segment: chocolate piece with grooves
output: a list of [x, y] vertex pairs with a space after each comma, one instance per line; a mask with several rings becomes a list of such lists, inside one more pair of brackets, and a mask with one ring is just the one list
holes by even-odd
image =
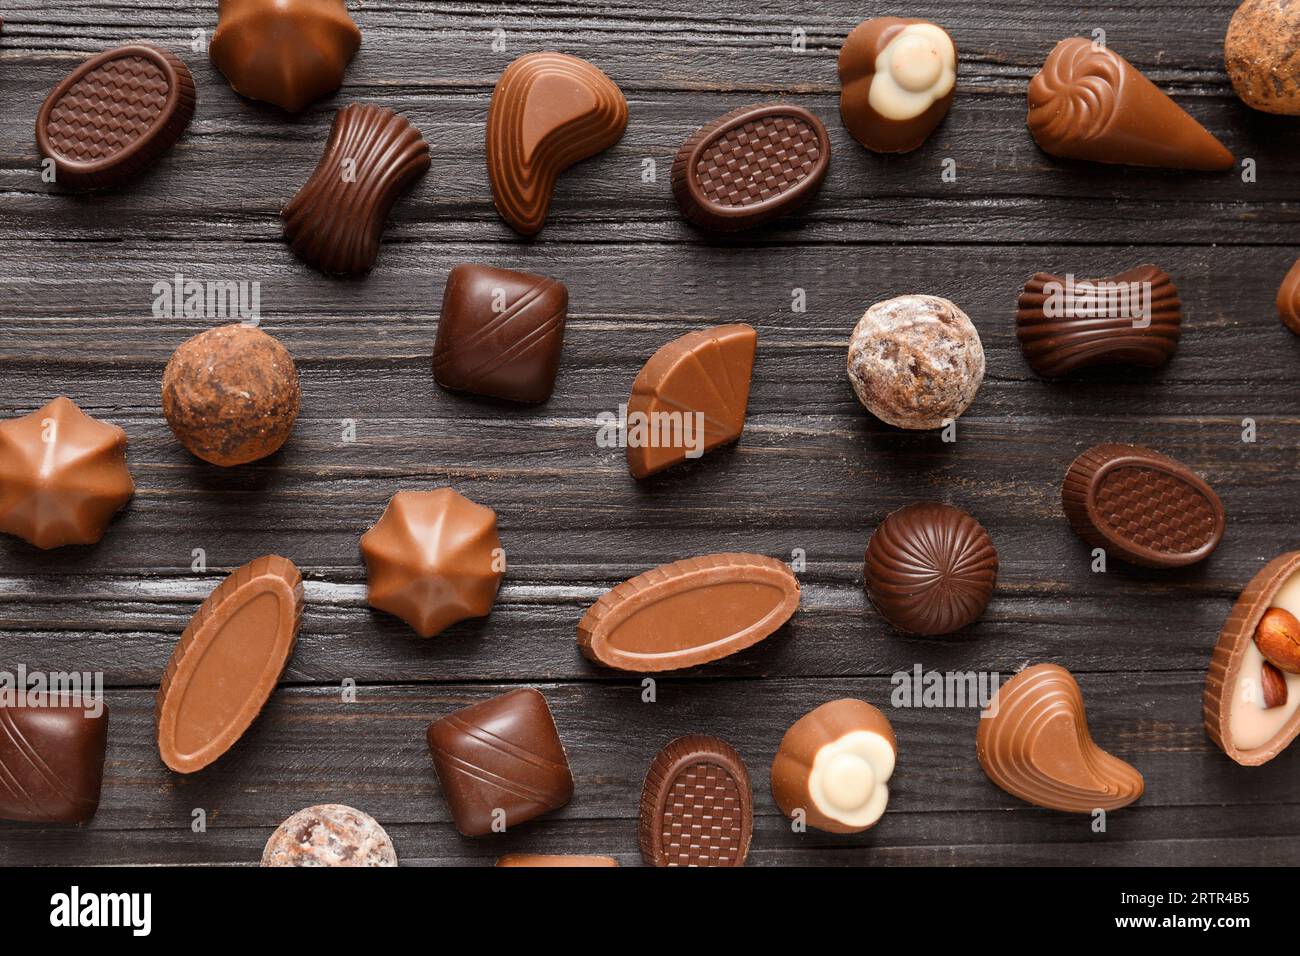
[[640, 849], [646, 864], [659, 867], [687, 866], [704, 867], [742, 866], [747, 856], [752, 833], [752, 795], [749, 774], [738, 752], [723, 740], [706, 735], [692, 735], [673, 740], [653, 760], [643, 788], [640, 805]]
[[1300, 335], [1300, 258], [1298, 258], [1286, 275], [1279, 288], [1276, 301], [1279, 317], [1284, 325], [1293, 333]]
[[75, 696], [39, 694], [22, 703], [0, 704], [0, 820], [46, 823], [84, 823], [92, 818], [99, 804], [107, 739], [108, 707]]

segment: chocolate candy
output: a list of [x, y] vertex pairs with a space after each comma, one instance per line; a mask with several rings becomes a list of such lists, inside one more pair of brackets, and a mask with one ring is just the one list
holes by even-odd
[[417, 128], [389, 109], [372, 105], [348, 105], [336, 114], [325, 150], [310, 178], [282, 210], [283, 232], [296, 256], [327, 274], [357, 275], [371, 269], [377, 257], [383, 228], [393, 204], [430, 166], [428, 146]]
[[337, 804], [326, 804], [306, 808], [295, 813], [280, 824], [265, 846], [261, 862], [262, 867], [394, 867], [398, 865], [397, 855], [391, 839], [382, 826], [369, 815], [348, 806]]
[[400, 491], [393, 496], [378, 522], [361, 537], [360, 547], [369, 572], [368, 603], [402, 619], [422, 637], [432, 637], [460, 620], [488, 615], [495, 600], [504, 568], [504, 555], [496, 526], [496, 515], [492, 509], [476, 504], [448, 487], [429, 491]]
[[0, 819], [44, 823], [82, 823], [91, 819], [99, 806], [107, 738], [108, 710], [102, 704], [92, 709], [85, 706], [88, 702], [66, 695], [40, 694], [28, 697], [23, 703], [0, 704]]
[[524, 688], [463, 708], [428, 725], [428, 743], [442, 790], [458, 830], [467, 837], [503, 831], [568, 803], [575, 788], [566, 755], [544, 696], [534, 689]]
[[[1300, 731], [1300, 660], [1296, 616], [1300, 611], [1300, 551], [1292, 551], [1277, 556], [1258, 572], [1239, 596], [1224, 623], [1215, 646], [1205, 684], [1202, 713], [1209, 736], [1235, 763], [1256, 767], [1271, 760], [1288, 747]], [[1271, 663], [1264, 652], [1286, 667], [1282, 669]]]
[[987, 532], [971, 515], [951, 505], [927, 502], [909, 505], [890, 514], [873, 533], [866, 550], [864, 576], [867, 590], [874, 607], [895, 627], [907, 633], [926, 636], [949, 634], [970, 624], [982, 614], [994, 590], [998, 567], [997, 553]]
[[719, 231], [733, 231], [753, 227], [786, 214], [810, 201], [819, 191], [830, 162], [830, 140], [820, 119], [805, 109], [786, 103], [750, 105], [730, 112], [696, 131], [679, 149], [672, 166], [672, 190], [684, 217], [703, 228]]
[[848, 374], [857, 397], [866, 409], [888, 424], [907, 429], [939, 429], [962, 414], [973, 401], [983, 379], [985, 362], [982, 344], [973, 323], [953, 301], [930, 295], [904, 295], [874, 304], [867, 310], [852, 332], [848, 354]]
[[644, 673], [681, 669], [715, 661], [756, 644], [780, 628], [799, 606], [800, 590], [798, 581], [786, 565], [764, 555], [723, 552], [664, 564], [620, 584], [601, 597], [586, 613], [578, 625], [578, 648], [589, 660], [615, 669]]
[[1108, 278], [1076, 280], [1072, 275], [1065, 277], [1039, 272], [1026, 283], [1019, 298], [1016, 318], [1018, 339], [1025, 358], [1036, 373], [1047, 378], [1059, 377], [1090, 366], [1117, 364], [1157, 367], [1171, 359], [1180, 338], [1181, 305], [1178, 293], [1169, 276], [1154, 265], [1142, 265]]
[[1134, 445], [1109, 443], [1097, 445], [1078, 456], [1069, 468], [1062, 487], [1062, 506], [1073, 529], [1085, 542], [1134, 564], [1157, 568], [1181, 567], [1205, 559], [1218, 545], [1224, 532], [1225, 514], [1221, 502], [1209, 485], [1183, 464], [1150, 449]]
[[749, 774], [739, 754], [727, 742], [712, 736], [692, 735], [673, 740], [653, 760], [643, 788], [640, 805], [639, 841], [643, 859], [650, 866], [734, 867], [744, 865], [752, 834], [752, 795]]
[[42, 156], [54, 162], [56, 182], [72, 189], [85, 190], [113, 188], [140, 174], [170, 148], [189, 124], [195, 109], [195, 89], [191, 73], [178, 56], [147, 44], [132, 44], [100, 53], [82, 63], [53, 89], [41, 106], [36, 123], [36, 143]]
[[1298, 258], [1286, 275], [1279, 288], [1276, 300], [1279, 317], [1285, 326], [1295, 334], [1300, 335], [1300, 258]]
[[875, 825], [885, 811], [889, 796], [888, 783], [895, 767], [897, 746], [894, 733], [886, 716], [871, 704], [855, 699], [840, 699], [823, 704], [796, 721], [784, 735], [771, 769], [771, 793], [783, 813], [795, 820], [800, 812], [808, 826], [831, 833], [858, 833]]
[[494, 203], [504, 221], [523, 236], [539, 232], [546, 220], [557, 176], [571, 165], [608, 149], [621, 139], [627, 123], [627, 103], [619, 87], [597, 67], [576, 57], [550, 51], [522, 55], [506, 68], [495, 87], [489, 107], [486, 138], [487, 166]]
[[1033, 137], [1044, 151], [1062, 157], [1109, 163], [1214, 171], [1228, 169], [1235, 163], [1231, 152], [1120, 55], [1083, 37], [1059, 41], [1028, 87], [1028, 125]]
[[606, 856], [528, 854], [509, 854], [499, 858], [495, 865], [499, 867], [534, 867], [557, 868], [597, 868], [616, 867], [620, 864], [614, 859]]
[[344, 70], [360, 46], [362, 34], [347, 12], [343, 0], [219, 0], [219, 22], [210, 42], [209, 56], [237, 93], [253, 99], [269, 102], [294, 113], [341, 86]]
[[1295, 54], [1300, 45], [1300, 5], [1292, 0], [1245, 0], [1236, 10], [1230, 22], [1225, 39], [1224, 58], [1227, 71], [1237, 95], [1250, 108], [1276, 114], [1300, 115], [1300, 58]]
[[627, 409], [628, 423], [627, 460], [630, 473], [639, 480], [738, 439], [743, 429], [757, 339], [757, 331], [745, 324], [731, 324], [689, 333], [661, 347], [646, 363], [634, 381]]
[[100, 540], [110, 520], [134, 496], [134, 485], [126, 460], [127, 437], [123, 429], [88, 416], [71, 400], [61, 395], [29, 415], [0, 422], [0, 532], [16, 535], [38, 548], [47, 549], [70, 544], [93, 544]]
[[433, 358], [433, 377], [444, 388], [525, 403], [539, 403], [550, 399], [561, 355], [568, 300], [567, 288], [558, 281], [538, 275], [464, 263], [452, 268], [446, 283]]
[[255, 720], [271, 694], [292, 653], [303, 608], [303, 587], [298, 569], [286, 558], [271, 555], [258, 558], [233, 571], [203, 602], [178, 641], [164, 673], [157, 698], [158, 745], [163, 763], [178, 773], [193, 773], [211, 764], [233, 746]]
[[1047, 808], [1080, 813], [1122, 808], [1141, 798], [1144, 780], [1136, 769], [1098, 747], [1089, 735], [1081, 692], [1071, 673], [1056, 664], [1038, 664], [1021, 671], [1000, 688], [994, 701], [981, 716], [977, 733], [977, 758], [991, 781], [1003, 790], [1027, 802]]
[[162, 383], [162, 409], [175, 436], [192, 454], [215, 465], [232, 466], [260, 459], [276, 452], [288, 438], [299, 411], [300, 387], [296, 367], [288, 351], [274, 338], [253, 325], [233, 324], [210, 329], [185, 341], [176, 350], [165, 368]]
[[923, 20], [892, 17], [881, 17], [863, 21], [849, 34], [839, 54], [838, 70], [841, 85], [840, 112], [845, 126], [857, 141], [872, 151], [891, 153], [907, 152], [919, 147], [944, 118], [954, 98], [958, 54], [950, 37], [941, 27]]

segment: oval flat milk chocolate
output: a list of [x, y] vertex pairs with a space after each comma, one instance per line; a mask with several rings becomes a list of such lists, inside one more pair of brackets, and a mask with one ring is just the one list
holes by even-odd
[[271, 555], [255, 559], [230, 574], [203, 603], [181, 635], [163, 676], [157, 699], [158, 743], [161, 758], [167, 766], [178, 773], [190, 773], [208, 766], [233, 746], [256, 718], [272, 692], [292, 652], [303, 608], [303, 590], [299, 571], [287, 558]]
[[646, 864], [659, 867], [731, 867], [744, 865], [752, 835], [753, 811], [750, 776], [738, 752], [723, 740], [706, 735], [692, 735], [673, 740], [653, 760], [644, 785], [640, 805], [639, 843]]
[[822, 186], [830, 160], [830, 141], [823, 123], [808, 110], [786, 103], [752, 105], [728, 113], [695, 132], [679, 149], [672, 166], [672, 190], [684, 217], [699, 226], [718, 231], [732, 231], [752, 227], [784, 215], [812, 199]]
[[[1255, 575], [1239, 596], [1221, 630], [1207, 675], [1203, 700], [1203, 716], [1208, 735], [1231, 759], [1245, 766], [1258, 766], [1271, 760], [1290, 745], [1300, 731], [1300, 646], [1290, 639], [1300, 637], [1295, 631], [1300, 610], [1300, 551], [1290, 551], [1276, 557]], [[1280, 635], [1291, 652], [1280, 656], [1270, 645], [1271, 630], [1277, 629], [1277, 621], [1293, 633]], [[1270, 688], [1270, 673], [1276, 684]]]
[[681, 669], [714, 661], [754, 645], [780, 628], [799, 607], [800, 585], [787, 565], [766, 556], [742, 553], [719, 553], [664, 564], [635, 577], [610, 590], [589, 609], [578, 625], [578, 645], [585, 656], [595, 662], [615, 669], [643, 673]]
[[1225, 527], [1225, 512], [1218, 496], [1203, 479], [1178, 461], [1141, 446], [1111, 443], [1097, 445], [1078, 456], [1069, 467], [1062, 489], [1062, 506], [1073, 529], [1084, 541], [1133, 564], [1158, 568], [1182, 567], [1205, 559], [1219, 544]]

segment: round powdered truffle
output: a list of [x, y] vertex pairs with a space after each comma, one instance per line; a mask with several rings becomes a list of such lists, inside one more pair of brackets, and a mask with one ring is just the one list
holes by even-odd
[[262, 867], [393, 867], [399, 865], [394, 846], [386, 831], [369, 815], [345, 805], [329, 804], [309, 807], [294, 814], [282, 823], [267, 842], [261, 862]]
[[997, 555], [987, 531], [971, 516], [958, 508], [942, 503], [915, 503], [890, 514], [873, 533], [866, 550], [864, 575], [866, 588], [873, 605], [895, 627], [907, 633], [930, 636], [952, 633], [975, 621], [985, 609], [995, 586], [998, 564]]
[[1300, 0], [1245, 0], [1233, 15], [1225, 39], [1225, 65], [1236, 93], [1245, 104], [1255, 109], [1276, 114], [1300, 115]]
[[985, 367], [984, 353], [978, 333], [967, 315], [948, 299], [926, 295], [905, 295], [876, 303], [869, 308], [853, 331], [848, 352], [848, 375], [859, 400], [871, 413], [889, 424], [908, 429], [937, 429], [963, 413], [970, 406], [982, 381]]
[[176, 437], [194, 455], [218, 466], [232, 466], [256, 460], [277, 452], [289, 436], [300, 407], [300, 386], [295, 364], [286, 349], [274, 338], [254, 326], [233, 323], [196, 335], [178, 347], [165, 368], [162, 385], [163, 411]]

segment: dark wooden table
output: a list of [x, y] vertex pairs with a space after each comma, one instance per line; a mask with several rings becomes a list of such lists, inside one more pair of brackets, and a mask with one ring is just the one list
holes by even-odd
[[[138, 495], [98, 546], [41, 553], [10, 537], [0, 543], [0, 668], [102, 670], [112, 717], [102, 807], [84, 829], [0, 825], [0, 863], [254, 863], [274, 825], [307, 804], [342, 801], [370, 812], [388, 828], [405, 863], [489, 863], [505, 851], [605, 853], [636, 863], [636, 801], [650, 757], [682, 732], [718, 733], [741, 750], [755, 781], [754, 864], [1298, 864], [1300, 856], [1300, 753], [1248, 770], [1223, 757], [1201, 729], [1201, 684], [1217, 631], [1237, 591], [1272, 555], [1297, 546], [1300, 342], [1279, 325], [1271, 300], [1300, 243], [1300, 123], [1251, 112], [1234, 98], [1221, 66], [1230, 2], [1107, 3], [927, 1], [896, 11], [944, 23], [962, 52], [958, 97], [945, 125], [914, 155], [886, 159], [859, 149], [838, 123], [835, 60], [842, 37], [868, 10], [843, 0], [792, 7], [776, 0], [502, 4], [376, 0], [352, 5], [364, 42], [340, 92], [294, 118], [237, 97], [190, 37], [215, 25], [215, 2], [7, 2], [0, 48], [0, 415], [26, 414], [60, 393], [127, 430]], [[914, 668], [1012, 672], [1037, 661], [1060, 661], [1080, 679], [1095, 739], [1144, 773], [1147, 795], [1094, 834], [1088, 818], [1028, 807], [991, 785], [977, 767], [975, 709], [890, 709], [901, 751], [887, 817], [864, 835], [793, 834], [769, 796], [767, 769], [785, 727], [816, 704], [849, 694], [887, 707], [893, 673]], [[790, 626], [755, 649], [697, 671], [659, 679], [657, 703], [641, 703], [641, 681], [590, 667], [574, 647], [576, 620], [604, 589], [655, 564], [706, 551], [747, 550], [785, 557], [806, 551], [802, 608]], [[157, 757], [152, 710], [159, 676], [188, 617], [228, 570], [267, 551], [287, 555], [305, 571], [308, 606], [293, 662], [258, 723], [218, 764], [188, 778], [169, 773]], [[230, 471], [203, 465], [175, 443], [159, 410], [160, 373], [174, 346], [212, 321], [154, 317], [152, 286], [174, 276], [261, 283], [263, 326], [289, 346], [302, 373], [303, 411], [287, 448], [270, 459]], [[1068, 164], [1041, 154], [1025, 130], [1025, 85], [1056, 40], [1094, 29], [1258, 169], [1258, 179]], [[155, 170], [123, 192], [91, 198], [61, 194], [40, 182], [31, 127], [44, 94], [87, 54], [138, 38], [179, 51], [195, 73], [200, 105], [190, 130]], [[484, 120], [493, 83], [511, 58], [540, 48], [568, 51], [596, 62], [626, 91], [631, 119], [622, 143], [562, 177], [548, 225], [535, 241], [519, 240], [493, 213], [483, 162]], [[671, 156], [690, 131], [730, 108], [783, 95], [818, 112], [833, 136], [834, 157], [822, 196], [801, 215], [730, 241], [710, 241], [682, 224], [666, 184]], [[511, 566], [493, 615], [424, 642], [368, 605], [357, 541], [396, 490], [450, 485], [497, 511]], [[1203, 565], [1168, 573], [1121, 567], [1097, 575], [1059, 510], [1059, 481], [1074, 454], [1104, 439], [1143, 442], [1186, 461], [1215, 485], [1231, 516], [1222, 547]], [[351, 101], [377, 102], [405, 113], [430, 141], [433, 169], [395, 209], [375, 271], [363, 281], [330, 281], [298, 262], [281, 241], [278, 212], [318, 159], [335, 108]], [[596, 416], [624, 401], [640, 364], [663, 342], [702, 325], [746, 320], [761, 333], [747, 425], [740, 445], [641, 485], [629, 478], [620, 452], [596, 447]], [[429, 359], [446, 272], [464, 260], [542, 271], [568, 283], [571, 311], [557, 393], [540, 409], [506, 408], [444, 393], [432, 382]], [[541, 687], [553, 708], [578, 784], [568, 807], [498, 838], [462, 839], [450, 823], [423, 740], [430, 718], [520, 684]], [[1049, 385], [1028, 371], [1012, 335], [1018, 287], [1037, 269], [1101, 276], [1149, 260], [1171, 272], [1183, 296], [1185, 336], [1171, 365], [1155, 374], [1116, 370]], [[848, 333], [871, 302], [911, 291], [952, 297], [975, 319], [987, 353], [987, 378], [954, 443], [886, 427], [859, 408], [843, 370]], [[1002, 560], [998, 590], [982, 621], [960, 640], [915, 640], [896, 635], [866, 603], [859, 566], [867, 536], [887, 512], [917, 499], [946, 500], [972, 511], [991, 532]], [[207, 573], [191, 572], [193, 548], [205, 549]], [[791, 312], [793, 289], [806, 289], [807, 312]], [[943, 159], [956, 160], [957, 182], [941, 182]], [[1243, 418], [1256, 421], [1258, 441], [1242, 442]], [[642, 182], [647, 157], [659, 181]]]

